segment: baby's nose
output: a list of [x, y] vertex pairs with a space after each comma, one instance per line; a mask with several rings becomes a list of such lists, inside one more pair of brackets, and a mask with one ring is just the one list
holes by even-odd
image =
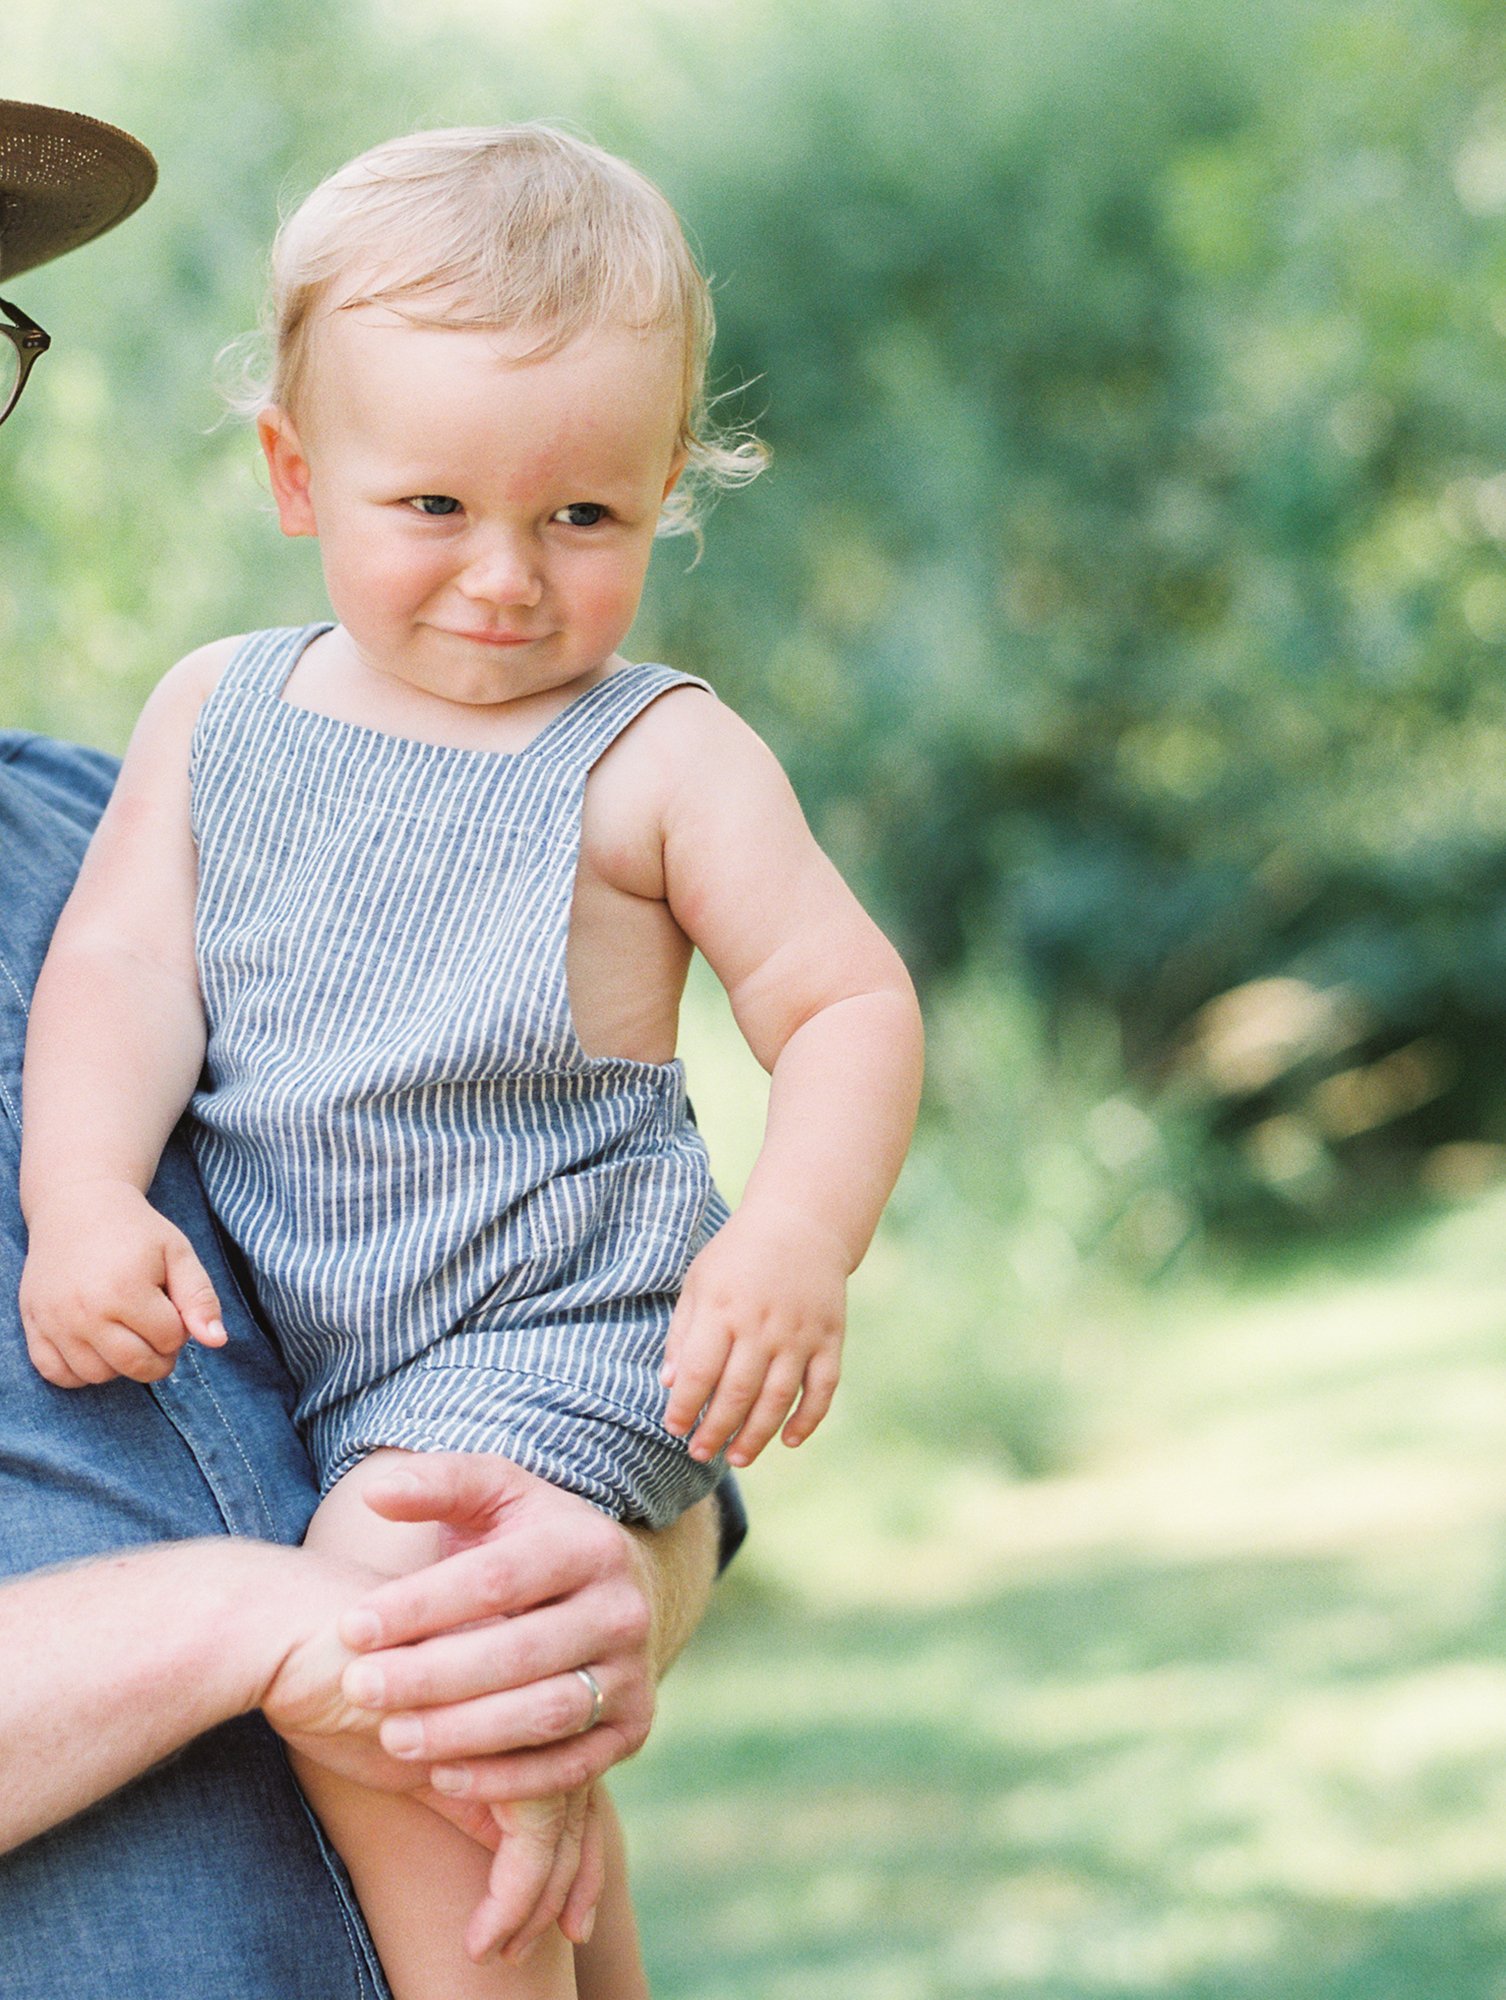
[[542, 576], [533, 552], [522, 537], [492, 537], [484, 546], [477, 549], [460, 574], [458, 581], [461, 592], [473, 601], [530, 606], [538, 603], [542, 594]]

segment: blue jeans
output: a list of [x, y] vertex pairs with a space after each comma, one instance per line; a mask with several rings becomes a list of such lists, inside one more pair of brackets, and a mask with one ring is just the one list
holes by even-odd
[[[80, 1391], [54, 1390], [29, 1365], [14, 1304], [26, 1240], [17, 1200], [19, 1093], [26, 1002], [57, 914], [115, 773], [111, 759], [28, 736], [0, 735], [0, 1574], [11, 1575], [139, 1543], [226, 1533], [297, 1543], [316, 1500], [310, 1471], [289, 1419], [289, 1384], [226, 1266], [184, 1145], [169, 1147], [151, 1199], [193, 1237], [223, 1300], [230, 1345], [211, 1357], [189, 1345], [170, 1378], [150, 1390], [124, 1380]], [[257, 1717], [211, 1731], [165, 1765], [75, 1819], [0, 1859], [0, 2000], [385, 2000], [387, 1989], [346, 1878], [301, 1799], [276, 1738]]]

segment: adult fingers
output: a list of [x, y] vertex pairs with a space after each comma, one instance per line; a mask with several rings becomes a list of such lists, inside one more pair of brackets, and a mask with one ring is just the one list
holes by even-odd
[[[488, 1704], [484, 1726], [496, 1732], [489, 1747], [493, 1751], [551, 1743], [582, 1731], [593, 1722], [593, 1698], [577, 1671], [566, 1669], [517, 1683], [510, 1678], [516, 1671], [510, 1631], [511, 1620], [464, 1635], [447, 1674], [444, 1700], [415, 1700], [399, 1705], [423, 1711], [414, 1719], [390, 1706], [383, 1722], [383, 1746], [393, 1755], [404, 1755], [398, 1724], [406, 1725], [410, 1738], [448, 1708], [483, 1700]], [[365, 1697], [390, 1691], [390, 1681], [375, 1662], [361, 1658], [345, 1669], [341, 1691], [358, 1706], [382, 1710], [383, 1701]], [[596, 1680], [603, 1686], [603, 1707], [614, 1678], [604, 1663]], [[434, 1753], [420, 1745], [408, 1754], [419, 1759]]]
[[[431, 1762], [460, 1756], [493, 1755], [555, 1743], [577, 1735], [593, 1725], [594, 1701], [578, 1674], [570, 1673], [497, 1694], [480, 1694], [462, 1703], [385, 1716], [378, 1728], [379, 1741], [387, 1753], [405, 1762]], [[609, 1671], [604, 1665], [600, 1671], [611, 1681]]]
[[489, 1874], [487, 1891], [466, 1928], [465, 1949], [477, 1961], [499, 1946], [509, 1955], [551, 1881], [561, 1840], [568, 1838], [568, 1805], [563, 1797], [510, 1805], [498, 1813], [501, 1837]]
[[559, 1744], [495, 1756], [473, 1757], [434, 1767], [429, 1779], [447, 1797], [461, 1796], [498, 1803], [546, 1796], [600, 1779], [638, 1744], [626, 1742], [618, 1728], [606, 1723]]
[[[459, 1627], [498, 1617], [516, 1617], [555, 1598], [565, 1598], [591, 1580], [590, 1551], [578, 1546], [563, 1548], [537, 1536], [520, 1534], [475, 1546], [374, 1590], [341, 1619], [340, 1636], [354, 1650], [391, 1649], [426, 1641], [425, 1656], [440, 1642], [436, 1635], [456, 1634]], [[546, 1666], [531, 1671], [525, 1660], [509, 1685], [555, 1669]], [[602, 1525], [613, 1535], [621, 1532], [603, 1518]]]
[[[539, 1695], [526, 1689], [481, 1696], [449, 1706], [436, 1706], [384, 1717], [378, 1732], [382, 1747], [403, 1762], [445, 1764], [454, 1760], [491, 1757], [578, 1739], [592, 1726], [593, 1699], [575, 1674], [553, 1678]], [[596, 1678], [604, 1685], [602, 1714], [595, 1726], [619, 1727], [623, 1718], [615, 1713], [612, 1672], [603, 1664]], [[540, 1727], [535, 1720], [542, 1712], [550, 1726]], [[575, 1683], [573, 1689], [564, 1689], [565, 1680]]]
[[365, 1503], [384, 1517], [395, 1520], [445, 1522], [457, 1528], [479, 1528], [494, 1521], [499, 1510], [526, 1489], [530, 1476], [504, 1459], [469, 1453], [424, 1453], [405, 1460], [402, 1466], [384, 1470], [368, 1482], [364, 1492]]
[[[568, 1522], [568, 1535], [556, 1519], [547, 1532], [537, 1524], [463, 1550], [372, 1591], [340, 1621], [340, 1636], [356, 1653], [423, 1642], [438, 1644], [436, 1636], [488, 1618], [511, 1618], [553, 1602], [572, 1604], [590, 1591], [593, 1616], [626, 1616], [635, 1603], [646, 1618], [641, 1592], [635, 1588], [630, 1547], [621, 1527], [580, 1501], [580, 1514]], [[587, 1644], [574, 1657], [520, 1672], [513, 1677], [523, 1681], [597, 1656], [601, 1644]], [[599, 1635], [588, 1625], [587, 1637]]]
[[[609, 1713], [631, 1730], [636, 1718], [624, 1709], [648, 1691], [643, 1652], [650, 1625], [649, 1608], [641, 1593], [625, 1582], [596, 1584], [566, 1600], [414, 1644], [361, 1656], [346, 1668], [342, 1689], [357, 1706], [381, 1713], [416, 1710], [422, 1723], [440, 1710], [566, 1674], [571, 1675], [587, 1660], [603, 1686]], [[515, 1747], [503, 1740], [479, 1745], [482, 1754]]]
[[583, 1827], [579, 1867], [559, 1918], [561, 1931], [573, 1944], [582, 1945], [588, 1942], [594, 1927], [596, 1908], [605, 1884], [605, 1829], [597, 1792], [595, 1785], [589, 1790], [585, 1823]]

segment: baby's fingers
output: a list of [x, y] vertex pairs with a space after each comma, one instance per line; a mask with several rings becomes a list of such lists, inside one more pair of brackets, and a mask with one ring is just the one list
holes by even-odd
[[165, 1352], [133, 1328], [116, 1321], [109, 1321], [100, 1326], [90, 1337], [65, 1343], [63, 1350], [69, 1365], [91, 1383], [99, 1383], [120, 1376], [144, 1383], [158, 1382], [171, 1372], [176, 1354], [176, 1347]]
[[214, 1287], [187, 1238], [175, 1233], [165, 1247], [166, 1282], [164, 1288], [189, 1337], [208, 1347], [225, 1345], [227, 1337], [221, 1318], [221, 1307]]
[[672, 1435], [681, 1436], [689, 1432], [723, 1372], [731, 1345], [731, 1336], [725, 1328], [696, 1323], [682, 1340], [674, 1368], [673, 1385], [664, 1416], [665, 1426]]
[[822, 1350], [812, 1357], [805, 1371], [800, 1405], [781, 1433], [783, 1444], [795, 1447], [810, 1436], [829, 1411], [840, 1376], [840, 1361], [838, 1352]]
[[782, 1355], [774, 1361], [750, 1411], [739, 1427], [728, 1454], [729, 1463], [737, 1467], [747, 1466], [764, 1450], [795, 1403], [801, 1384], [801, 1369], [799, 1360]]
[[38, 1373], [53, 1386], [68, 1389], [81, 1388], [89, 1384], [64, 1359], [58, 1348], [50, 1339], [28, 1332], [26, 1338], [30, 1357]]
[[768, 1365], [767, 1354], [744, 1341], [735, 1345], [690, 1444], [691, 1457], [704, 1461], [714, 1457], [748, 1417], [763, 1386]]

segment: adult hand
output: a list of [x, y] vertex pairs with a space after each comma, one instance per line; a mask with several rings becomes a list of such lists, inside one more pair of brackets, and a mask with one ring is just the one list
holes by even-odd
[[349, 1702], [340, 1681], [353, 1656], [337, 1635], [337, 1616], [376, 1581], [372, 1574], [306, 1549], [286, 1554], [298, 1566], [291, 1580], [284, 1573], [280, 1600], [291, 1613], [296, 1634], [261, 1693], [260, 1707], [291, 1748], [337, 1774], [371, 1788], [409, 1794], [494, 1853], [488, 1890], [470, 1919], [466, 1943], [474, 1958], [505, 1944], [505, 1956], [516, 1958], [555, 1921], [572, 1942], [586, 1942], [604, 1876], [603, 1834], [587, 1790], [549, 1803], [556, 1809], [544, 1823], [533, 1817], [550, 1810], [537, 1805], [492, 1808], [479, 1799], [447, 1798], [432, 1790], [424, 1766], [392, 1758], [377, 1741], [378, 1716]]
[[[495, 1457], [427, 1453], [373, 1482], [367, 1502], [389, 1519], [440, 1524], [445, 1555], [439, 1562], [373, 1590], [339, 1620], [338, 1637], [357, 1657], [344, 1667], [338, 1690], [342, 1732], [362, 1714], [388, 1757], [453, 1801], [503, 1801], [575, 1792], [642, 1745], [652, 1720], [658, 1656], [648, 1560], [636, 1538], [586, 1503]], [[579, 1670], [586, 1669], [601, 1692], [598, 1701]]]

